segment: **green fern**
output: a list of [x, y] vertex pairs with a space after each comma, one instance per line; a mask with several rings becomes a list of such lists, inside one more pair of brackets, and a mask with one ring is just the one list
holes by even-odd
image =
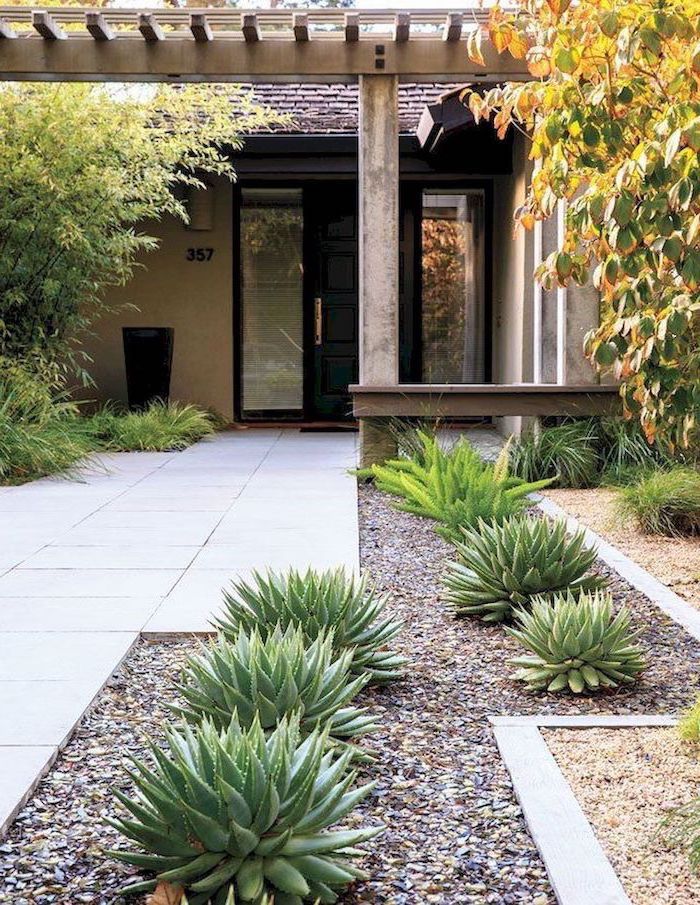
[[550, 485], [551, 479], [527, 483], [509, 473], [509, 450], [507, 444], [494, 464], [485, 463], [471, 445], [463, 437], [449, 449], [443, 449], [436, 437], [424, 432], [418, 431], [422, 451], [412, 459], [394, 459], [371, 468], [378, 489], [401, 499], [396, 508], [438, 521], [437, 532], [452, 542], [462, 539], [461, 528], [476, 526], [480, 518], [488, 524], [499, 523], [526, 508], [528, 494]]

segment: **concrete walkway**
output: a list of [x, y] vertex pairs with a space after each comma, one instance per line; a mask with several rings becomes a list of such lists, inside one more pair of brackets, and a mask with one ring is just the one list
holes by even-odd
[[104, 468], [85, 473], [80, 482], [50, 479], [0, 491], [0, 832], [7, 825], [84, 713], [141, 633], [156, 636], [208, 631], [210, 615], [220, 607], [222, 585], [252, 569], [343, 565], [352, 570], [359, 569], [356, 482], [346, 471], [355, 462], [355, 434], [302, 434], [297, 431], [253, 430], [223, 433], [179, 453], [128, 453], [103, 457]]

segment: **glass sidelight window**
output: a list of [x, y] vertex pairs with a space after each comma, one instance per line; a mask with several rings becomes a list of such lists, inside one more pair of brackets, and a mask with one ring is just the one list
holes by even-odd
[[302, 194], [301, 189], [243, 189], [240, 219], [242, 334], [241, 405], [244, 417], [276, 417], [301, 414], [303, 407], [303, 220]]
[[422, 198], [422, 380], [426, 383], [483, 383], [486, 377], [485, 356], [485, 197], [482, 190], [424, 190]]

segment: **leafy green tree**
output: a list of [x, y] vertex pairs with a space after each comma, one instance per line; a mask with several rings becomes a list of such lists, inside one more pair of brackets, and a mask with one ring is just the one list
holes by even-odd
[[[514, 5], [493, 7], [487, 31], [497, 50], [525, 59], [533, 80], [508, 84], [481, 94], [468, 91], [468, 103], [477, 118], [491, 116], [501, 136], [512, 125], [529, 135], [536, 168], [528, 196], [515, 218], [528, 228], [552, 215], [560, 198], [569, 201], [563, 245], [544, 262], [538, 273], [546, 287], [586, 281], [590, 268], [602, 300], [601, 325], [587, 336], [586, 350], [592, 361], [618, 378], [626, 411], [640, 420], [649, 441], [662, 440], [672, 448], [697, 444], [700, 407], [700, 0], [518, 0]], [[470, 57], [481, 61], [480, 32], [470, 38]]]
[[255, 104], [242, 89], [232, 104], [232, 87], [172, 86], [128, 88], [73, 84], [58, 85], [24, 84], [0, 86], [0, 354], [42, 362], [57, 377], [73, 368], [85, 378], [86, 355], [79, 348], [80, 335], [105, 307], [105, 291], [129, 280], [141, 256], [157, 247], [157, 240], [148, 233], [148, 223], [170, 214], [187, 221], [184, 187], [203, 187], [206, 174], [235, 178], [229, 151], [241, 148], [241, 135], [280, 118]]

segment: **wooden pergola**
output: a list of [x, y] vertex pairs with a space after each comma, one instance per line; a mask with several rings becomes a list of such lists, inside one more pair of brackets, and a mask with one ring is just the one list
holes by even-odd
[[52, 7], [45, 10], [14, 6], [0, 8], [0, 76], [5, 79], [157, 81], [305, 81], [348, 82], [364, 75], [381, 74], [411, 81], [499, 80], [527, 77], [523, 62], [484, 46], [485, 68], [470, 62], [465, 49], [467, 34], [483, 23], [486, 12], [478, 7], [457, 11], [433, 9], [405, 11], [314, 9], [305, 10], [171, 9], [142, 11], [116, 8]]

